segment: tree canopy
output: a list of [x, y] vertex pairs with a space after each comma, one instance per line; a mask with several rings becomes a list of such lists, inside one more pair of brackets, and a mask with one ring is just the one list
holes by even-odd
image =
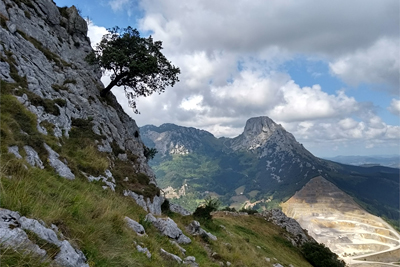
[[137, 114], [138, 112], [135, 99], [140, 96], [148, 96], [155, 92], [162, 93], [167, 86], [172, 86], [179, 81], [178, 76], [180, 69], [172, 65], [161, 52], [162, 46], [162, 41], [154, 41], [151, 36], [147, 38], [141, 37], [138, 31], [130, 27], [120, 30], [117, 26], [112, 29], [109, 29], [109, 33], [103, 36], [101, 41], [93, 52], [88, 55], [86, 59], [91, 64], [99, 64], [103, 72], [111, 71], [111, 81], [109, 85], [101, 91], [101, 96], [105, 97], [114, 86], [123, 86], [130, 106]]

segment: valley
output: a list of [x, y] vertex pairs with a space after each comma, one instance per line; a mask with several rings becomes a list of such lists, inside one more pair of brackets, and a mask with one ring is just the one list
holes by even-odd
[[314, 156], [280, 125], [276, 124], [267, 117], [249, 118], [242, 134], [235, 138], [216, 138], [206, 131], [169, 124], [141, 127], [142, 139], [147, 146], [156, 148], [159, 152], [150, 164], [156, 174], [158, 183], [172, 203], [176, 203], [192, 211], [197, 207], [206, 196], [218, 197], [223, 206], [237, 209], [252, 209], [261, 211], [280, 207], [288, 216], [297, 220], [318, 242], [323, 243], [349, 264], [356, 266], [376, 266], [385, 266], [399, 261], [400, 235], [394, 228], [398, 227], [399, 213], [399, 169], [380, 166], [354, 166], [321, 159]]

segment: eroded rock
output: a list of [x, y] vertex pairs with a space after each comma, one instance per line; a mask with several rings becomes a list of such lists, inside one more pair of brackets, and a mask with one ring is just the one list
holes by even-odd
[[67, 165], [60, 160], [59, 159], [59, 154], [53, 150], [52, 151], [51, 147], [46, 144], [44, 144], [45, 149], [48, 151], [49, 155], [48, 159], [49, 161], [50, 167], [51, 165], [60, 176], [65, 178], [71, 180], [75, 179], [75, 176], [71, 171]]
[[161, 233], [162, 234], [167, 236], [175, 240], [176, 240], [177, 243], [182, 244], [187, 244], [191, 243], [191, 239], [186, 236], [183, 233], [178, 227], [176, 223], [171, 219], [169, 217], [165, 218], [160, 218], [156, 219], [153, 215], [149, 214], [146, 216], [146, 220], [152, 223]]
[[71, 267], [90, 267], [86, 262], [86, 258], [82, 252], [72, 247], [72, 245], [66, 240], [60, 240], [56, 232], [52, 229], [48, 228], [42, 223], [37, 220], [21, 216], [16, 212], [5, 209], [0, 209], [0, 242], [1, 246], [8, 247], [18, 250], [27, 250], [42, 257], [46, 256], [47, 252], [41, 248], [31, 240], [29, 238], [26, 231], [30, 231], [46, 242], [56, 245], [60, 250], [54, 258], [54, 262], [60, 266]]
[[206, 231], [200, 227], [200, 223], [199, 222], [194, 220], [187, 226], [187, 230], [193, 235], [197, 235], [211, 239], [211, 240], [216, 241], [217, 239], [217, 237]]
[[129, 217], [125, 217], [124, 219], [128, 226], [133, 230], [139, 235], [146, 235], [144, 227], [139, 223], [134, 220], [130, 219]]

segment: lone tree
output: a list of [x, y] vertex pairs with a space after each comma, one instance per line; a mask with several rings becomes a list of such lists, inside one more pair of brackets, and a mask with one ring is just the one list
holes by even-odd
[[163, 93], [167, 86], [172, 86], [179, 81], [178, 76], [180, 69], [172, 65], [161, 52], [162, 46], [162, 41], [153, 41], [152, 37], [145, 38], [141, 37], [138, 31], [130, 27], [120, 30], [117, 26], [112, 29], [109, 29], [109, 33], [103, 36], [102, 40], [97, 46], [95, 50], [86, 57], [87, 61], [92, 64], [99, 64], [103, 72], [110, 71], [112, 72], [110, 84], [104, 89], [100, 93], [102, 97], [106, 96], [114, 86], [123, 86], [130, 106], [135, 113], [139, 113], [136, 107], [135, 99], [140, 96], [149, 96], [154, 92]]

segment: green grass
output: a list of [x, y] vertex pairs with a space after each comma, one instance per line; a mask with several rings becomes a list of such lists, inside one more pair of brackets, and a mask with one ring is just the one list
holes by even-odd
[[46, 261], [41, 260], [37, 255], [33, 255], [27, 252], [15, 251], [9, 248], [6, 248], [0, 247], [0, 262], [2, 267], [9, 267], [13, 266], [24, 267], [46, 267], [53, 266], [55, 265], [51, 265], [49, 260], [44, 260]]
[[[115, 160], [115, 155], [98, 151], [96, 142], [104, 140], [104, 136], [95, 134], [92, 130], [93, 125], [91, 119], [73, 119], [69, 137], [56, 138], [52, 133], [53, 125], [49, 122], [41, 122], [48, 131], [48, 136], [37, 131], [37, 117], [30, 112], [12, 95], [21, 84], [11, 84], [3, 82], [0, 101], [1, 133], [0, 197], [1, 207], [19, 212], [23, 216], [43, 221], [48, 225], [54, 224], [71, 244], [81, 250], [87, 258], [90, 266], [176, 266], [176, 262], [163, 258], [158, 251], [162, 248], [183, 258], [178, 248], [170, 243], [168, 238], [162, 235], [151, 225], [143, 221], [146, 213], [134, 200], [121, 194], [122, 189], [130, 189], [149, 197], [159, 194], [159, 188], [149, 184], [149, 178], [145, 174], [135, 173], [137, 156], [127, 153], [130, 161]], [[187, 254], [195, 257], [200, 266], [219, 266], [218, 261], [230, 261], [233, 266], [267, 266], [261, 257], [276, 257], [280, 263], [292, 263], [296, 266], [309, 266], [294, 247], [286, 247], [272, 237], [282, 235], [276, 227], [257, 218], [251, 216], [240, 218], [228, 218], [219, 217], [203, 226], [218, 237], [218, 241], [206, 240], [200, 237], [191, 237], [193, 243], [181, 246], [187, 250]], [[45, 242], [32, 232], [28, 232], [29, 238], [48, 252], [47, 260], [43, 262], [34, 255], [2, 247], [0, 253], [2, 266], [53, 266], [49, 261], [57, 254], [58, 248]], [[60, 155], [60, 159], [68, 161], [68, 165], [76, 176], [76, 180], [68, 180], [61, 177], [47, 163], [47, 153], [42, 144], [47, 143]], [[44, 170], [32, 167], [22, 159], [16, 159], [14, 155], [8, 153], [8, 146], [17, 145], [21, 155], [25, 156], [23, 146], [30, 145], [37, 151], [45, 166]], [[100, 182], [89, 183], [81, 171], [94, 175], [104, 174], [105, 169], [110, 169], [117, 183], [117, 191], [103, 190]], [[124, 220], [125, 216], [144, 224], [148, 236], [139, 236], [126, 226]], [[192, 215], [185, 217], [170, 212], [169, 215], [187, 235], [185, 228], [193, 219]], [[137, 252], [135, 242], [148, 248], [153, 255], [149, 260], [144, 254]], [[220, 228], [220, 224], [224, 224], [232, 236]], [[219, 256], [213, 259], [210, 252], [216, 252]], [[226, 243], [230, 243], [232, 247], [227, 248]], [[258, 250], [257, 245], [263, 248]], [[62, 106], [62, 101], [57, 105]], [[129, 181], [124, 181], [127, 176]]]

